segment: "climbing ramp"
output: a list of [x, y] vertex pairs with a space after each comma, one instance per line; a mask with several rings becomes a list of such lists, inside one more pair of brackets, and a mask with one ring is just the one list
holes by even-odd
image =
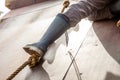
[[[119, 32], [120, 32], [119, 28], [115, 26], [116, 20], [110, 20], [95, 22], [92, 26], [92, 22], [91, 22], [86, 19], [84, 19], [77, 25], [75, 29], [74, 28], [69, 30], [68, 32], [69, 36], [69, 41], [68, 46], [66, 46], [65, 35], [63, 34], [58, 40], [53, 43], [46, 54], [49, 54], [43, 58], [45, 58], [50, 59], [54, 57], [55, 58], [53, 62], [47, 62], [47, 60], [37, 66], [33, 68], [29, 68], [29, 66], [25, 67], [13, 80], [120, 80], [120, 64], [119, 43]], [[62, 5], [61, 6], [62, 1], [47, 1], [49, 2], [45, 2], [18, 9], [14, 10], [13, 10], [5, 16], [4, 16], [2, 21], [0, 24], [0, 55], [1, 53], [0, 60], [0, 80], [6, 80], [7, 77], [12, 73], [23, 63], [28, 59], [30, 55], [25, 52], [25, 51], [21, 48], [27, 44], [33, 43], [38, 41], [44, 33], [54, 18], [57, 13], [61, 11]], [[51, 54], [55, 54], [55, 56], [50, 56]]]

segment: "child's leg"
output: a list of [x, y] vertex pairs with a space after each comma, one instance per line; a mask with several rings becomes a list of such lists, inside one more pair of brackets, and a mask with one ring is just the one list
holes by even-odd
[[34, 54], [38, 54], [39, 55], [40, 53], [40, 56], [43, 56], [44, 54], [47, 50], [47, 49], [51, 43], [52, 43], [62, 35], [66, 30], [70, 28], [69, 21], [69, 20], [66, 16], [62, 14], [58, 14], [47, 30], [43, 36], [40, 40], [39, 42], [27, 45], [24, 47], [23, 47], [25, 51], [31, 55]]

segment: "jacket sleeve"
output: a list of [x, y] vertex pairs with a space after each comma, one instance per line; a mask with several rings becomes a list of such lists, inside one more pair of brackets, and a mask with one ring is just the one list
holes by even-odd
[[73, 27], [82, 19], [87, 17], [93, 12], [97, 10], [99, 10], [105, 7], [110, 1], [111, 0], [81, 0], [77, 3], [76, 4], [72, 4], [69, 8], [64, 14], [66, 16], [70, 19], [70, 26]]

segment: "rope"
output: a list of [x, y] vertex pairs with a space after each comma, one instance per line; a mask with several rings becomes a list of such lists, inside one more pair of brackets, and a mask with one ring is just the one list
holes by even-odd
[[67, 8], [68, 7], [70, 3], [69, 0], [64, 0], [63, 5], [63, 7], [61, 13], [63, 13], [66, 7]]
[[75, 59], [70, 51], [68, 51], [68, 52], [70, 56], [71, 60], [73, 60], [73, 65], [75, 69], [75, 70], [78, 80], [82, 80], [81, 75], [83, 73], [80, 73], [79, 69], [75, 60]]
[[20, 71], [30, 63], [31, 62], [27, 61], [25, 62], [14, 72], [5, 80], [12, 80]]
[[[75, 55], [75, 56], [72, 57], [72, 60], [65, 74], [62, 79], [63, 80], [65, 80], [66, 77], [68, 72], [70, 69], [78, 53], [81, 47], [82, 46], [85, 39], [84, 37], [84, 39], [80, 45]], [[82, 80], [81, 77], [80, 79]]]
[[6, 80], [12, 80], [21, 70], [22, 72], [22, 68], [23, 70], [28, 64], [30, 68], [35, 67], [33, 66], [37, 66], [36, 65], [39, 61], [40, 60], [38, 55], [32, 54], [34, 55], [31, 55], [29, 59], [25, 62], [18, 68], [17, 69], [17, 70], [10, 75]]

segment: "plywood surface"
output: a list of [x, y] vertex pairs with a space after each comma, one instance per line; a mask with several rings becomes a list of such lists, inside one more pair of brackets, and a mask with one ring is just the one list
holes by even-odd
[[[0, 51], [1, 57], [0, 55], [1, 60], [0, 69], [0, 80], [6, 80], [7, 77], [15, 70], [26, 60], [28, 59], [29, 55], [23, 51], [22, 47], [29, 43], [33, 43], [39, 40], [46, 30], [54, 18], [56, 14], [60, 11], [62, 6], [61, 5], [57, 5], [57, 6], [54, 7], [54, 6], [46, 8], [47, 9], [42, 9], [39, 11], [28, 12], [24, 14], [20, 14], [19, 16], [12, 16], [0, 23], [0, 38], [1, 36], [0, 43]], [[74, 53], [73, 54], [74, 56], [77, 48], [78, 50], [79, 45], [83, 40], [86, 34], [91, 26], [87, 26], [89, 27], [81, 27], [81, 29], [77, 32], [75, 31], [69, 32], [70, 39], [69, 43], [69, 47], [66, 47], [65, 43], [65, 39], [64, 35], [53, 45], [48, 53], [52, 54], [56, 53], [54, 62], [51, 64], [46, 63], [48, 62], [44, 62], [42, 66], [41, 64], [32, 69], [31, 69], [28, 67], [27, 67], [14, 78], [14, 80], [61, 80], [63, 77], [71, 62], [71, 60], [67, 52], [69, 49], [73, 49]], [[82, 25], [82, 24], [86, 26], [86, 23], [84, 23], [85, 19], [80, 25]], [[46, 14], [46, 12], [48, 12], [51, 11], [51, 14]], [[87, 23], [91, 25], [91, 24], [88, 20]], [[76, 40], [75, 36], [78, 37]], [[74, 43], [75, 41], [77, 44], [77, 45]], [[80, 37], [77, 36], [82, 36]], [[79, 25], [78, 26], [79, 28]]]
[[[14, 80], [62, 80], [62, 79], [66, 72], [71, 62], [70, 56], [69, 56], [68, 52], [71, 48], [72, 50], [72, 55], [74, 56], [82, 42], [84, 42], [83, 43], [75, 59], [76, 62], [80, 71], [82, 80], [120, 80], [120, 53], [119, 55], [120, 50], [119, 47], [120, 29], [115, 26], [116, 20], [108, 20], [96, 22], [94, 23], [92, 29], [91, 26], [91, 22], [90, 22], [86, 20], [82, 20], [76, 28], [76, 31], [72, 30], [68, 31], [70, 40], [69, 41], [68, 47], [66, 47], [65, 42], [65, 37], [64, 35], [55, 42], [50, 48], [47, 53], [50, 54], [56, 54], [54, 62], [50, 64], [46, 61], [42, 64], [40, 64], [31, 70], [28, 66], [15, 77]], [[10, 16], [9, 14], [9, 18], [0, 23], [0, 60], [0, 80], [6, 80], [7, 77], [19, 66], [26, 60], [27, 60], [29, 56], [27, 53], [26, 54], [22, 48], [24, 45], [38, 41], [44, 33], [54, 18], [56, 14], [60, 11], [62, 5], [59, 5], [55, 6], [51, 6], [43, 9], [37, 10], [34, 6], [34, 10], [33, 12], [28, 10], [28, 12], [24, 14], [20, 14], [16, 16]], [[65, 79], [66, 80], [78, 80], [73, 65], [72, 65]], [[51, 14], [46, 14], [46, 12], [48, 12], [51, 11]], [[39, 7], [36, 8], [39, 9]], [[16, 10], [15, 13], [16, 15]]]

